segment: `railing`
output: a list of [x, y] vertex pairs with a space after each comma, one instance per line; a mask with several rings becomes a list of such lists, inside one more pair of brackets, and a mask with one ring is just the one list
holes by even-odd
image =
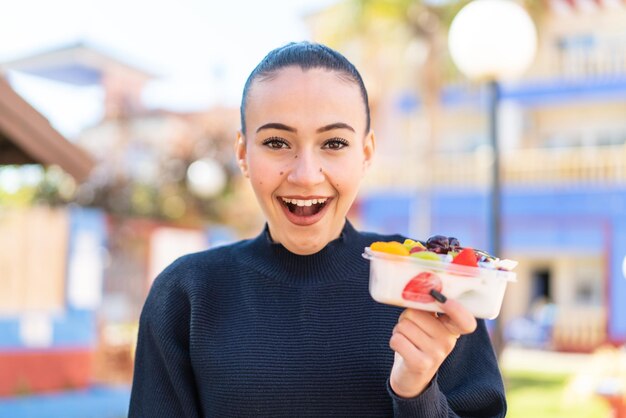
[[[501, 160], [502, 181], [506, 184], [560, 184], [589, 183], [626, 184], [626, 145], [581, 148], [559, 148], [519, 149], [502, 155]], [[366, 187], [370, 189], [404, 189], [408, 188], [417, 189], [442, 186], [463, 187], [489, 187], [491, 157], [489, 153], [477, 152], [470, 154], [437, 155], [430, 159], [417, 160], [413, 157], [404, 156], [400, 157], [379, 156], [366, 179]]]
[[606, 342], [606, 334], [607, 320], [605, 308], [595, 307], [576, 307], [568, 308], [560, 306], [558, 312], [552, 333], [552, 345], [554, 349], [565, 351], [590, 352]]

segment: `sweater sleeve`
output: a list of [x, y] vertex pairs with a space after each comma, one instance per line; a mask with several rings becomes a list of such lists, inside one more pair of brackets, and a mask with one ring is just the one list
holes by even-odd
[[394, 417], [400, 418], [409, 417], [430, 417], [434, 418], [453, 417], [505, 417], [507, 408], [504, 389], [502, 380], [495, 355], [483, 320], [479, 320], [477, 329], [474, 333], [461, 337], [453, 351], [442, 365], [431, 383], [419, 396], [412, 398], [402, 398], [395, 394], [387, 381], [387, 389], [393, 401]]
[[140, 319], [134, 372], [129, 411], [129, 418], [185, 417], [199, 417], [201, 413], [189, 352], [189, 330], [190, 312], [188, 295], [180, 286], [171, 268], [165, 270], [154, 282], [143, 308]]

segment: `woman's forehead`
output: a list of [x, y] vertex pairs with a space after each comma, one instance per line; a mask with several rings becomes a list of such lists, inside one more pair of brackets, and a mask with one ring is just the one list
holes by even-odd
[[360, 96], [360, 90], [356, 82], [347, 78], [345, 74], [341, 72], [322, 68], [315, 68], [305, 69], [295, 66], [290, 66], [275, 71], [268, 75], [258, 78], [252, 83], [250, 91], [253, 95], [257, 91], [272, 92], [279, 90], [305, 93], [309, 91], [315, 92], [321, 90], [328, 94], [329, 92], [336, 91], [340, 94], [345, 94], [346, 91], [352, 91], [356, 96]]
[[[290, 118], [301, 119], [303, 115], [310, 119], [334, 119], [329, 123], [340, 122], [351, 122], [365, 127], [366, 114], [365, 105], [358, 85], [336, 71], [317, 68], [305, 70], [298, 67], [288, 67], [278, 71], [271, 77], [254, 81], [250, 89], [246, 109], [246, 123], [260, 124], [267, 123], [269, 118]], [[274, 119], [269, 122], [280, 122]], [[338, 118], [347, 120], [335, 120]]]

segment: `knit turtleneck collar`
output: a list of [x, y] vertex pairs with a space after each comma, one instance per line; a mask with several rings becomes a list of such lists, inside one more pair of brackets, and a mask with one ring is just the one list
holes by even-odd
[[309, 255], [298, 255], [291, 252], [281, 244], [272, 242], [267, 225], [259, 236], [247, 242], [241, 247], [240, 260], [245, 264], [272, 279], [294, 285], [305, 285], [329, 283], [339, 281], [353, 276], [357, 266], [362, 266], [364, 261], [361, 255], [365, 246], [361, 236], [354, 228], [347, 219], [339, 237], [331, 241], [319, 252]]

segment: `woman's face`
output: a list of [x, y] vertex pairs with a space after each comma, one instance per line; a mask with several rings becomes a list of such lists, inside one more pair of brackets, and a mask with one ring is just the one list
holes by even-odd
[[304, 71], [298, 67], [288, 67], [278, 71], [270, 79], [256, 80], [249, 91], [245, 116], [246, 134], [239, 133], [236, 148], [237, 157], [243, 173], [248, 177], [267, 220], [272, 239], [280, 243], [293, 253], [304, 255], [316, 253], [341, 234], [347, 213], [357, 194], [362, 177], [371, 160], [374, 149], [374, 138], [372, 132], [366, 132], [366, 119], [365, 106], [357, 84], [342, 77], [339, 73], [323, 69], [312, 69]]

